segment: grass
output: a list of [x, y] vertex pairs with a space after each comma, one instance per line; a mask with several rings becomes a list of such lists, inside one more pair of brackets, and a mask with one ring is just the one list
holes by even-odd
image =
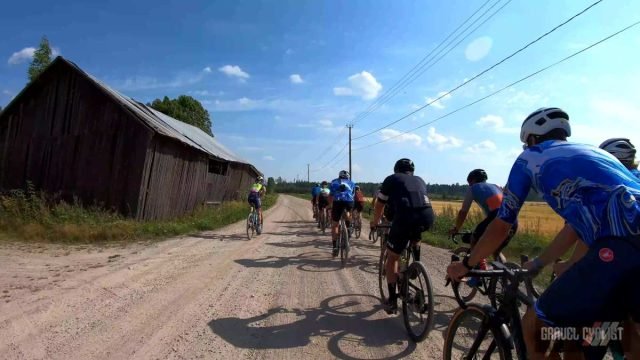
[[[245, 202], [237, 201], [226, 202], [216, 207], [200, 207], [191, 214], [176, 219], [161, 221], [146, 221], [142, 222], [127, 218], [115, 212], [109, 211], [96, 206], [84, 206], [77, 201], [72, 204], [61, 202], [51, 205], [43, 195], [31, 189], [25, 191], [12, 191], [7, 195], [0, 196], [0, 238], [6, 240], [14, 240], [34, 242], [81, 243], [112, 242], [148, 239], [156, 239], [216, 229], [241, 220], [247, 216], [248, 206]], [[275, 204], [278, 195], [267, 195], [262, 206], [266, 209]]]

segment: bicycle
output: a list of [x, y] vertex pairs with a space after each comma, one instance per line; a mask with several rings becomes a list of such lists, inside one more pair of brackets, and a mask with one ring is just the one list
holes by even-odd
[[[497, 298], [504, 290], [503, 283], [497, 278], [478, 278], [478, 282], [477, 286], [469, 286], [466, 281], [453, 281], [448, 278], [445, 286], [451, 285], [455, 298], [459, 306], [464, 308], [476, 296], [478, 292], [488, 297], [493, 306], [497, 306]], [[457, 244], [460, 242], [456, 239], [459, 237], [463, 244], [471, 244], [472, 231], [463, 231], [451, 235], [452, 241]], [[471, 247], [462, 245], [452, 251], [452, 261], [457, 258], [462, 258], [471, 253]], [[505, 257], [500, 253], [498, 257], [494, 260], [505, 265], [511, 269], [520, 269], [519, 265], [511, 262], [507, 262]]]
[[[528, 270], [522, 269], [512, 269], [503, 263], [496, 261], [492, 262], [493, 270], [471, 270], [464, 277], [474, 276], [486, 279], [500, 279], [506, 286], [505, 291], [499, 300], [497, 306], [470, 304], [457, 310], [452, 318], [446, 334], [443, 352], [445, 360], [454, 359], [489, 359], [496, 356], [502, 360], [512, 360], [514, 349], [518, 359], [523, 360], [527, 358], [520, 317], [519, 304], [523, 303], [529, 306], [533, 305], [532, 295], [521, 292], [518, 286], [522, 283], [528, 284], [536, 274]], [[458, 329], [463, 331], [466, 326], [468, 333], [458, 333]]]
[[346, 210], [343, 210], [339, 221], [339, 235], [338, 240], [336, 245], [338, 246], [340, 256], [342, 265], [344, 267], [348, 259], [350, 247], [349, 240], [349, 231], [346, 225], [346, 214], [347, 214]]
[[361, 219], [361, 215], [359, 211], [357, 210], [353, 210], [352, 217], [353, 215], [353, 224], [352, 224], [354, 231], [355, 238], [359, 239], [361, 235], [362, 224]]
[[253, 234], [260, 235], [261, 231], [259, 220], [259, 216], [256, 210], [252, 205], [251, 209], [249, 214], [247, 218], [247, 225], [246, 230], [248, 239], [251, 240], [251, 238], [255, 235]]
[[318, 214], [318, 224], [323, 234], [325, 234], [327, 226], [328, 226], [328, 213], [327, 215], [328, 210], [326, 209], [321, 209]]
[[[411, 243], [402, 251], [399, 261], [398, 284], [398, 296], [402, 301], [402, 308], [404, 324], [407, 331], [411, 339], [416, 342], [423, 341], [427, 336], [433, 327], [434, 315], [433, 316], [434, 307], [433, 292], [430, 279], [423, 263], [416, 261], [412, 251], [410, 251]], [[388, 289], [386, 279], [386, 271], [385, 266], [388, 255], [388, 251], [385, 245], [381, 253], [379, 263], [379, 288], [381, 297], [380, 299], [383, 304], [387, 303], [388, 299]], [[377, 228], [390, 228], [391, 225], [378, 225]], [[412, 325], [412, 317], [416, 318], [417, 326]]]

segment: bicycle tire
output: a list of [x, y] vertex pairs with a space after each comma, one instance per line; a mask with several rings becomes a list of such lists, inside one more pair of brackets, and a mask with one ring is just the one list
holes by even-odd
[[[404, 323], [411, 339], [416, 342], [421, 342], [426, 338], [433, 327], [434, 313], [434, 307], [433, 292], [430, 278], [424, 265], [420, 262], [412, 262], [405, 273], [404, 281], [407, 283], [403, 287], [403, 298], [402, 303]], [[410, 317], [412, 314], [418, 318], [419, 325], [417, 329], [412, 325]]]
[[386, 304], [389, 296], [388, 292], [388, 288], [386, 278], [386, 274], [385, 265], [387, 257], [387, 251], [383, 249], [380, 255], [379, 263], [378, 267], [380, 299], [382, 304]]
[[344, 221], [340, 221], [340, 231], [339, 240], [340, 242], [339, 247], [341, 262], [343, 267], [346, 266], [348, 255], [348, 232], [345, 225]]
[[[463, 308], [475, 297], [478, 291], [477, 287], [471, 287], [466, 284], [466, 282], [460, 282], [452, 280], [451, 285], [455, 298], [459, 306]], [[452, 252], [461, 259], [471, 250], [467, 247], [459, 247]]]
[[253, 225], [253, 213], [250, 213], [247, 218], [246, 232], [247, 234], [248, 240], [251, 240], [254, 234]]
[[[449, 324], [445, 337], [443, 353], [444, 360], [472, 358], [470, 359], [484, 359], [487, 354], [489, 359], [512, 360], [513, 356], [508, 341], [500, 330], [490, 326], [489, 314], [479, 305], [471, 304], [464, 308], [459, 308], [454, 314]], [[472, 344], [477, 340], [478, 336], [482, 336], [480, 329], [486, 331], [478, 349], [479, 353], [469, 355]], [[467, 322], [474, 327], [469, 332], [471, 336], [466, 336], [457, 332], [462, 326], [467, 325]], [[490, 335], [493, 339], [487, 339], [486, 335]], [[491, 340], [485, 343], [484, 340]]]
[[321, 216], [320, 214], [320, 227], [323, 235], [324, 234], [326, 233], [326, 229], [325, 225], [326, 221], [326, 214], [323, 209]]

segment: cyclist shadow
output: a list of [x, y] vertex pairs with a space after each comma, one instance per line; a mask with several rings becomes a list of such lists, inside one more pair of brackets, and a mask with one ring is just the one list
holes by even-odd
[[333, 356], [343, 359], [359, 359], [355, 354], [349, 354], [353, 350], [357, 351], [361, 346], [376, 347], [395, 345], [406, 343], [398, 353], [384, 358], [393, 359], [402, 359], [415, 351], [417, 345], [409, 340], [402, 323], [397, 318], [385, 316], [381, 318], [371, 317], [381, 311], [377, 298], [371, 295], [351, 294], [330, 297], [322, 301], [318, 307], [303, 309], [288, 309], [281, 307], [269, 309], [266, 313], [245, 319], [235, 317], [212, 319], [208, 325], [214, 334], [236, 347], [251, 349], [287, 349], [301, 347], [317, 342], [311, 339], [315, 337], [328, 338], [327, 347]]
[[226, 241], [231, 240], [236, 241], [241, 240], [248, 241], [248, 239], [246, 235], [232, 234], [232, 235], [210, 234], [190, 234], [189, 237], [205, 239], [213, 240]]
[[290, 266], [296, 266], [298, 270], [310, 272], [324, 272], [337, 271], [346, 268], [352, 268], [356, 267], [363, 271], [377, 274], [377, 263], [378, 257], [373, 255], [357, 254], [350, 256], [348, 261], [344, 267], [338, 259], [332, 258], [330, 253], [326, 251], [313, 251], [299, 254], [295, 256], [267, 256], [262, 258], [252, 259], [238, 259], [234, 261], [243, 266], [250, 268], [282, 268]]

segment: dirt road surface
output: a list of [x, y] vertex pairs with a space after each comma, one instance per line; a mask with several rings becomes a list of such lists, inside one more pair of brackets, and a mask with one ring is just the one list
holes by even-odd
[[372, 245], [364, 238], [354, 242], [349, 265], [343, 269], [338, 260], [331, 257], [329, 236], [320, 234], [314, 225], [308, 201], [281, 195], [276, 205], [266, 213], [264, 233], [248, 242], [241, 222], [217, 231], [152, 243], [110, 247], [5, 244], [0, 249], [0, 359], [305, 359], [383, 359], [391, 358], [442, 359], [443, 333], [456, 306], [449, 288], [444, 288], [444, 272], [450, 257], [446, 251], [424, 246], [422, 253], [436, 293], [435, 328], [424, 342], [416, 344], [408, 339], [401, 316], [389, 316], [380, 308], [377, 286], [378, 245]]

